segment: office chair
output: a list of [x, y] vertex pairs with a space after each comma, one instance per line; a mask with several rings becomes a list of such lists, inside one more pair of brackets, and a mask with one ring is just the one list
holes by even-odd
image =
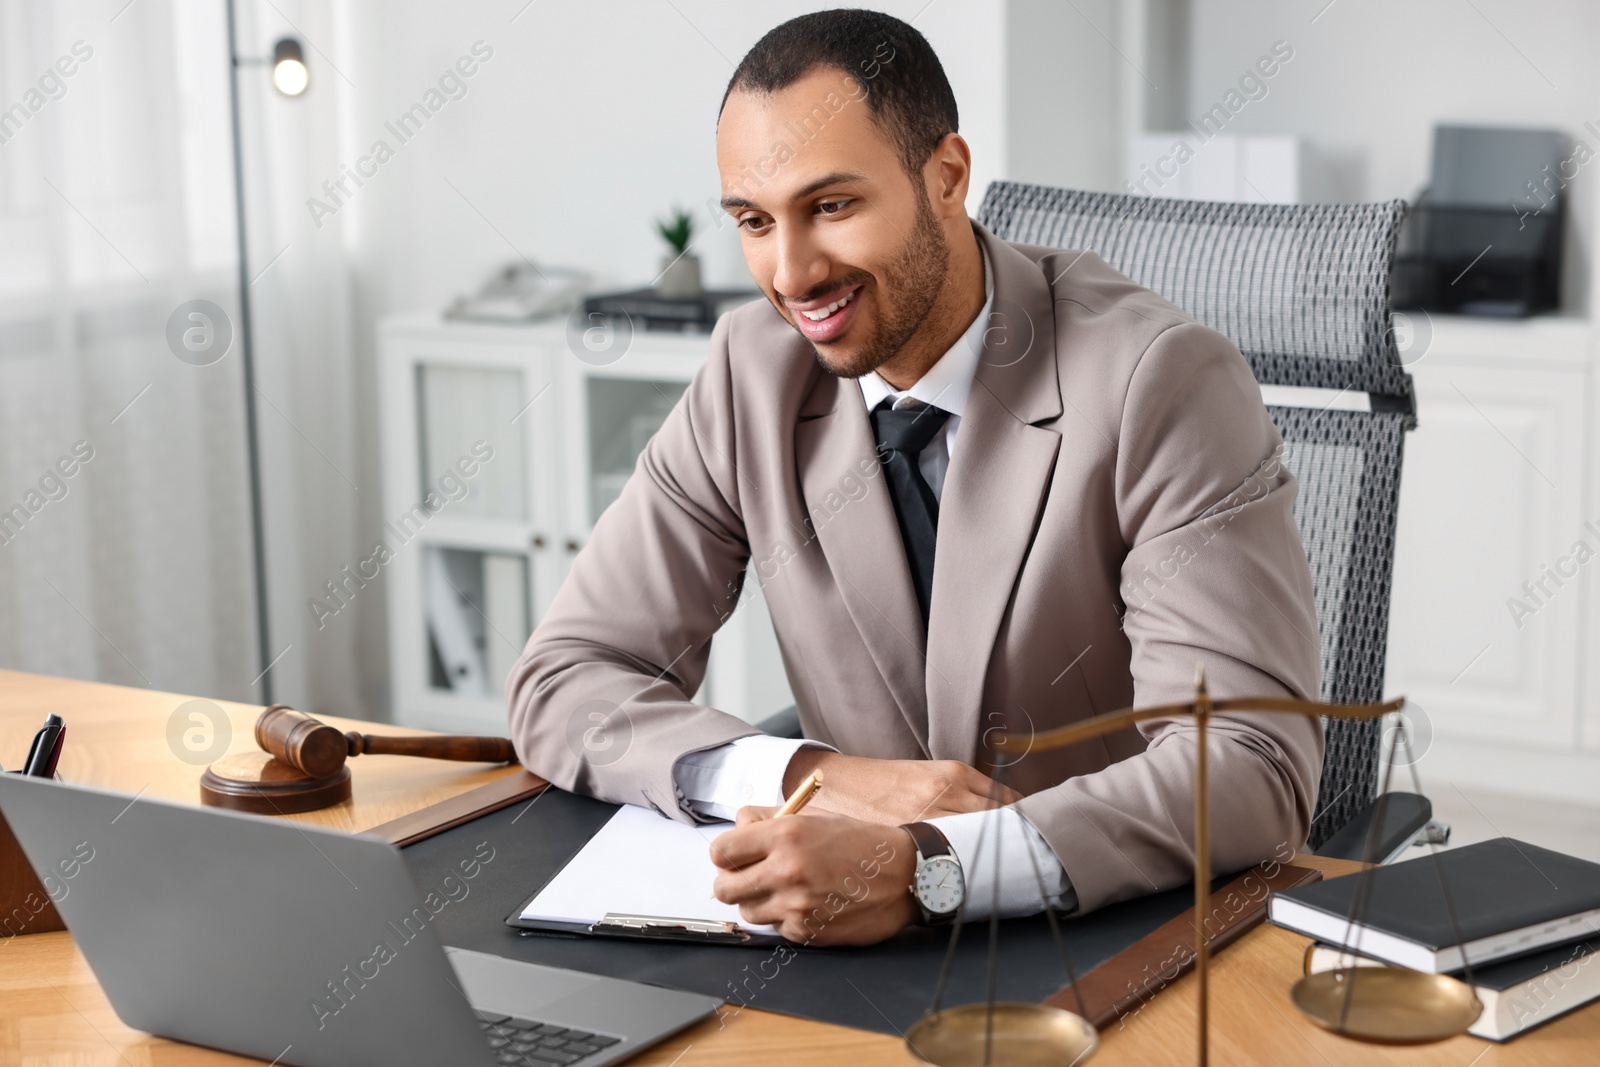
[[[1350, 205], [1262, 205], [1162, 199], [997, 182], [989, 185], [978, 219], [1001, 240], [1093, 252], [1137, 283], [1153, 290], [1236, 343], [1261, 384], [1338, 390], [1341, 400], [1366, 395], [1370, 411], [1268, 406], [1286, 444], [1285, 463], [1300, 480], [1294, 515], [1307, 552], [1314, 585], [1321, 663], [1320, 700], [1368, 704], [1382, 699], [1394, 541], [1404, 434], [1416, 425], [1414, 389], [1393, 342], [1388, 279], [1404, 202]], [[1394, 792], [1377, 802], [1382, 723], [1324, 719], [1326, 755], [1308, 847], [1323, 855], [1366, 859], [1369, 826], [1381, 823], [1370, 858], [1393, 859], [1431, 824], [1431, 804], [1418, 794]], [[769, 734], [799, 736], [798, 715], [788, 708], [760, 725]]]

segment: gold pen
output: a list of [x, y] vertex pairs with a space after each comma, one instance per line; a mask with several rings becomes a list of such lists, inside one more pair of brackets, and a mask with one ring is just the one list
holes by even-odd
[[797, 813], [809, 803], [820, 789], [823, 781], [822, 771], [812, 771], [776, 813], [774, 817], [789, 816]]
[[[798, 813], [816, 794], [820, 789], [823, 779], [822, 771], [813, 771], [795, 790], [776, 813], [774, 817], [789, 816]], [[710, 899], [717, 899], [714, 892], [710, 895]]]

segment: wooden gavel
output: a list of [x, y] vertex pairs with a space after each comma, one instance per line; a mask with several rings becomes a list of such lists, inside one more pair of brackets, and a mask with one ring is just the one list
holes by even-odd
[[282, 705], [273, 705], [262, 712], [255, 725], [255, 738], [260, 748], [282, 762], [314, 778], [325, 778], [338, 773], [348, 758], [364, 753], [402, 755], [470, 762], [513, 762], [516, 757], [511, 741], [504, 738], [485, 736], [431, 736], [409, 737], [367, 735], [352, 731], [344, 733], [314, 718]]

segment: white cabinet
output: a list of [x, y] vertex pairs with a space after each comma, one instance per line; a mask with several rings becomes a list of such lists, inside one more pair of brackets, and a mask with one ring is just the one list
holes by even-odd
[[[706, 355], [706, 337], [635, 334], [619, 358], [585, 350], [575, 354], [563, 325], [498, 326], [445, 322], [433, 316], [388, 319], [380, 326], [379, 379], [383, 442], [386, 556], [367, 569], [388, 571], [391, 698], [396, 723], [468, 733], [505, 731], [504, 679], [605, 507], [615, 499], [645, 443], [667, 417]], [[713, 640], [710, 670], [696, 699], [755, 722], [793, 701], [757, 582], [747, 580], [745, 600]]]
[[[1426, 721], [1421, 776], [1430, 790], [1454, 781], [1510, 793], [1600, 802], [1600, 477], [1590, 331], [1587, 322], [1554, 318], [1512, 323], [1436, 318], [1427, 353], [1410, 366], [1418, 389], [1420, 426], [1407, 439], [1396, 550], [1386, 689], [1410, 696]], [[705, 337], [637, 334], [621, 359], [577, 358], [562, 326], [475, 326], [415, 317], [389, 320], [381, 327], [379, 371], [383, 438], [386, 559], [356, 568], [370, 581], [381, 568], [387, 585], [393, 714], [398, 723], [456, 731], [504, 731], [503, 677], [647, 441], [705, 358]], [[709, 675], [696, 699], [754, 722], [793, 701], [757, 581], [747, 579], [744, 602], [714, 639]], [[454, 603], [454, 647], [445, 620], [429, 619], [429, 585], [436, 605]], [[466, 676], [448, 677], [451, 659], [466, 663]]]
[[1590, 504], [1596, 465], [1591, 446], [1591, 335], [1586, 322], [1555, 318], [1507, 324], [1439, 317], [1427, 353], [1410, 367], [1418, 392], [1419, 426], [1407, 439], [1399, 515], [1386, 689], [1407, 695], [1420, 709], [1432, 739], [1419, 767], [1424, 782], [1466, 782], [1502, 792], [1600, 802], [1600, 766], [1593, 688], [1585, 701], [1585, 667], [1593, 658], [1596, 574], [1600, 574], [1600, 526]]

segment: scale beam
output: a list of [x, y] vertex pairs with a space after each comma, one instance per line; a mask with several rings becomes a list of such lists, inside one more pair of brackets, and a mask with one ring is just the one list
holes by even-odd
[[[995, 766], [1003, 767], [1030, 752], [1054, 749], [1103, 736], [1151, 719], [1189, 717], [1195, 722], [1195, 967], [1198, 1007], [1198, 1064], [1208, 1065], [1209, 954], [1203, 918], [1209, 913], [1210, 841], [1207, 726], [1216, 715], [1237, 712], [1263, 712], [1355, 720], [1375, 720], [1403, 709], [1405, 697], [1373, 704], [1335, 704], [1273, 696], [1211, 699], [1200, 667], [1193, 701], [1121, 710], [1027, 736], [998, 730], [988, 736], [991, 750], [1004, 756]], [[1293, 991], [1294, 1003], [1313, 1021], [1345, 1036], [1386, 1043], [1414, 1043], [1439, 1040], [1464, 1032], [1482, 1009], [1471, 987], [1450, 978], [1385, 968], [1377, 979], [1349, 968], [1301, 979]], [[938, 1064], [989, 1063], [999, 1042], [1022, 1063], [1042, 1054], [1051, 1062], [1076, 1063], [1093, 1054], [1099, 1043], [1093, 1027], [1084, 1019], [1063, 1010], [1031, 1005], [973, 1004], [928, 1014], [906, 1034], [912, 1053]], [[1006, 1025], [996, 1028], [997, 1008]]]

